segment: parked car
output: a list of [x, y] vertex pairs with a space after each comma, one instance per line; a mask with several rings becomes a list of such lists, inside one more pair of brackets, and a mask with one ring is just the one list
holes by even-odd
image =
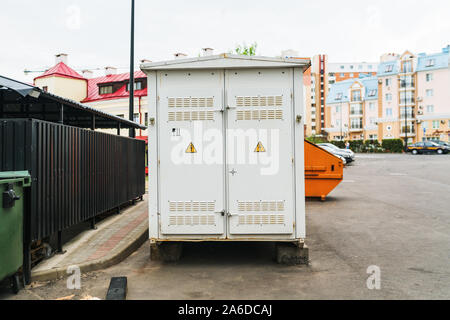
[[325, 147], [333, 151], [328, 151], [334, 154], [337, 154], [345, 158], [347, 163], [350, 163], [354, 161], [355, 159], [355, 155], [353, 151], [349, 149], [341, 149], [335, 145], [330, 143], [321, 143], [317, 145], [321, 147]]
[[450, 143], [442, 141], [432, 141], [442, 146], [450, 147]]
[[428, 153], [446, 154], [450, 152], [450, 147], [443, 145], [430, 141], [427, 141], [423, 142], [419, 142], [408, 146], [407, 151], [412, 153], [414, 155]]
[[342, 152], [341, 149], [331, 148], [328, 146], [321, 144], [318, 145], [318, 146], [323, 149], [334, 155], [342, 160], [342, 159], [344, 160], [344, 164], [347, 164], [351, 162], [351, 156], [346, 152]]

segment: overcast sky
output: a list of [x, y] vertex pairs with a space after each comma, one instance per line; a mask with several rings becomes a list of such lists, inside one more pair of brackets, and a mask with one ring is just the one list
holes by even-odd
[[[174, 52], [184, 52], [191, 56], [198, 56], [201, 47], [213, 47], [216, 53], [227, 52], [238, 44], [258, 42], [258, 55], [277, 56], [282, 50], [291, 49], [298, 51], [301, 56], [310, 57], [319, 53], [328, 53], [330, 62], [377, 62], [381, 54], [388, 52], [401, 53], [407, 49], [416, 53], [423, 52], [433, 53], [450, 43], [450, 0], [424, 0], [342, 0], [338, 1], [324, 0], [303, 1], [241, 0], [216, 1], [212, 0], [136, 0], [136, 61], [145, 58], [153, 61], [171, 59]], [[0, 26], [2, 40], [0, 47], [0, 74], [29, 82], [37, 75], [24, 76], [23, 69], [44, 70], [54, 65], [54, 54], [62, 52], [69, 54], [69, 65], [76, 69], [101, 68], [110, 65], [126, 69], [129, 57], [129, 42], [130, 0], [1, 0]]]

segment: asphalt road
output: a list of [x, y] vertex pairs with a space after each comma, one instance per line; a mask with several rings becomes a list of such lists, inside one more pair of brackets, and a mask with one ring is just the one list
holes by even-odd
[[[90, 296], [104, 299], [111, 276], [128, 276], [128, 299], [450, 299], [450, 156], [372, 155], [359, 155], [355, 164], [345, 168], [345, 180], [330, 196], [326, 202], [307, 201], [307, 228], [311, 265], [290, 267], [277, 265], [272, 259], [274, 247], [272, 243], [206, 244], [190, 244], [185, 247], [181, 261], [175, 264], [166, 264], [149, 260], [149, 247], [148, 242], [122, 263], [102, 271], [90, 273], [82, 277], [82, 290], [68, 290], [64, 280], [39, 285], [32, 289], [24, 290], [18, 295], [0, 294], [0, 298], [19, 299], [53, 299], [75, 294], [74, 299]], [[381, 285], [380, 290], [368, 290], [366, 283], [368, 266], [379, 266]]]

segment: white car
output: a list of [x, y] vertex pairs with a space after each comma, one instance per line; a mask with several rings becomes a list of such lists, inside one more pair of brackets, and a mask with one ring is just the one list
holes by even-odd
[[338, 154], [346, 159], [347, 163], [353, 162], [355, 158], [355, 155], [353, 151], [348, 149], [341, 149], [335, 145], [330, 143], [321, 143], [317, 145], [321, 147], [325, 147], [331, 150], [335, 150], [332, 153]]

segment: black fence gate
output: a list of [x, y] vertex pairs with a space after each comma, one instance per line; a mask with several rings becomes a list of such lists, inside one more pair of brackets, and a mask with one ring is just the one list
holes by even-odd
[[118, 207], [122, 204], [140, 197], [145, 193], [145, 145], [144, 141], [33, 119], [0, 119], [0, 171], [13, 171], [28, 170], [33, 178], [30, 193], [29, 209], [25, 214], [25, 224], [24, 237], [28, 245], [33, 241], [43, 239], [83, 221], [94, 218], [100, 214]]

